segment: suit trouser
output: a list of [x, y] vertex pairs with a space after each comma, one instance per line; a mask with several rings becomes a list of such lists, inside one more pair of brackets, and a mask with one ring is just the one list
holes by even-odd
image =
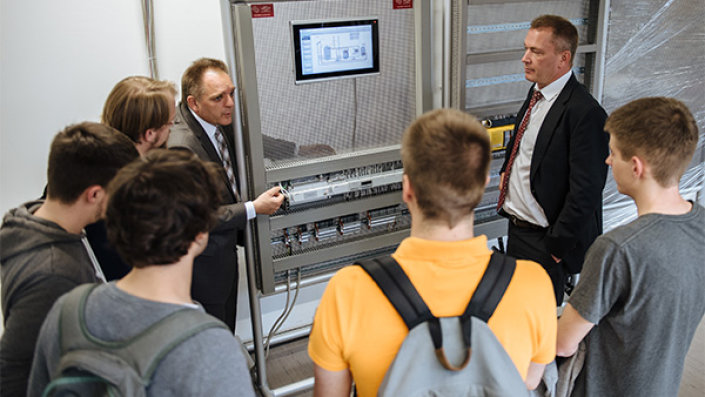
[[557, 263], [551, 256], [545, 244], [545, 239], [548, 229], [535, 227], [521, 227], [514, 224], [510, 221], [509, 224], [507, 248], [507, 254], [517, 259], [524, 259], [534, 261], [538, 263], [545, 269], [549, 276], [553, 285], [556, 301], [558, 306], [562, 305], [567, 276], [562, 263]]
[[231, 291], [230, 295], [225, 303], [214, 303], [200, 302], [206, 312], [219, 319], [225, 323], [232, 332], [235, 332], [237, 301], [237, 289], [235, 286]]
[[238, 264], [235, 255], [233, 261], [225, 264], [221, 260], [198, 256], [195, 261], [192, 279], [191, 294], [193, 299], [201, 304], [207, 313], [221, 320], [234, 332], [236, 321], [236, 316], [238, 292]]

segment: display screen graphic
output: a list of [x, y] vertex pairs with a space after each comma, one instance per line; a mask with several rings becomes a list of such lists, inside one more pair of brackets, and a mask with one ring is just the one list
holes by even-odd
[[297, 83], [318, 80], [366, 75], [379, 73], [378, 34], [377, 19], [366, 20], [292, 23], [294, 44], [294, 54]]

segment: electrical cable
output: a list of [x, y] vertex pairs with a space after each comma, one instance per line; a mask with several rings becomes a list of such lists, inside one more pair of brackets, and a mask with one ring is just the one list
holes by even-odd
[[286, 299], [283, 311], [277, 318], [272, 325], [268, 334], [265, 340], [265, 358], [269, 357], [268, 356], [270, 341], [275, 329], [280, 321], [285, 316], [288, 309], [290, 298], [291, 287], [290, 270], [287, 270], [287, 276], [286, 281], [287, 279]]
[[298, 297], [301, 287], [301, 272], [300, 268], [297, 268], [297, 272], [296, 289], [293, 299], [289, 306], [289, 298], [291, 289], [290, 278], [290, 270], [287, 271], [287, 302], [286, 300], [284, 311], [272, 326], [266, 340], [265, 347], [265, 358], [267, 358], [269, 354], [270, 341], [274, 334], [282, 327], [284, 323], [291, 313]]
[[297, 269], [297, 280], [296, 291], [294, 295], [294, 297], [285, 316], [279, 324], [274, 330], [275, 334], [277, 333], [291, 313], [296, 302], [300, 291], [301, 277], [301, 273], [300, 269]]

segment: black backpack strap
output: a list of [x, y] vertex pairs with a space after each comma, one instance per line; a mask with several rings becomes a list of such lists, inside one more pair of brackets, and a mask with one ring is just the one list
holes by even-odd
[[427, 306], [416, 290], [403, 270], [395, 260], [390, 256], [370, 259], [355, 263], [364, 269], [375, 282], [402, 318], [410, 331], [417, 325], [434, 318]]
[[497, 252], [493, 252], [486, 270], [461, 318], [464, 340], [467, 346], [471, 346], [471, 317], [475, 317], [485, 322], [489, 320], [503, 296], [513, 276], [516, 266], [516, 259]]

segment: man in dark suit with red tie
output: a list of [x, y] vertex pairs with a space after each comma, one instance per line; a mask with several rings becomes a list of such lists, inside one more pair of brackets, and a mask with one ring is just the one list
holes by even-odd
[[517, 125], [507, 148], [505, 163], [501, 169], [500, 196], [498, 204], [498, 212], [509, 219], [507, 253], [517, 258], [534, 260], [542, 265], [552, 280], [558, 306], [562, 303], [564, 290], [569, 275], [580, 272], [585, 253], [597, 236], [602, 233], [602, 193], [606, 179], [607, 167], [604, 161], [608, 154], [608, 137], [603, 128], [607, 116], [604, 110], [572, 73], [572, 68], [578, 41], [577, 29], [567, 20], [559, 16], [545, 15], [533, 20], [525, 41], [525, 52], [522, 59], [526, 79], [534, 83], [517, 117]]
[[[176, 111], [176, 117], [167, 144], [169, 148], [184, 148], [194, 152], [201, 160], [214, 162], [222, 166], [221, 179], [224, 186], [219, 224], [211, 231], [207, 246], [201, 255], [195, 259], [191, 292], [193, 299], [200, 303], [208, 313], [222, 320], [234, 331], [237, 299], [238, 268], [236, 246], [248, 221], [258, 214], [272, 214], [279, 208], [284, 198], [277, 186], [263, 193], [253, 201], [242, 202], [238, 191], [237, 176], [237, 165], [234, 148], [233, 118], [235, 89], [225, 64], [219, 60], [203, 58], [194, 62], [185, 72], [182, 78], [182, 99]], [[281, 144], [290, 144], [290, 153], [293, 157], [294, 144], [282, 140]]]

